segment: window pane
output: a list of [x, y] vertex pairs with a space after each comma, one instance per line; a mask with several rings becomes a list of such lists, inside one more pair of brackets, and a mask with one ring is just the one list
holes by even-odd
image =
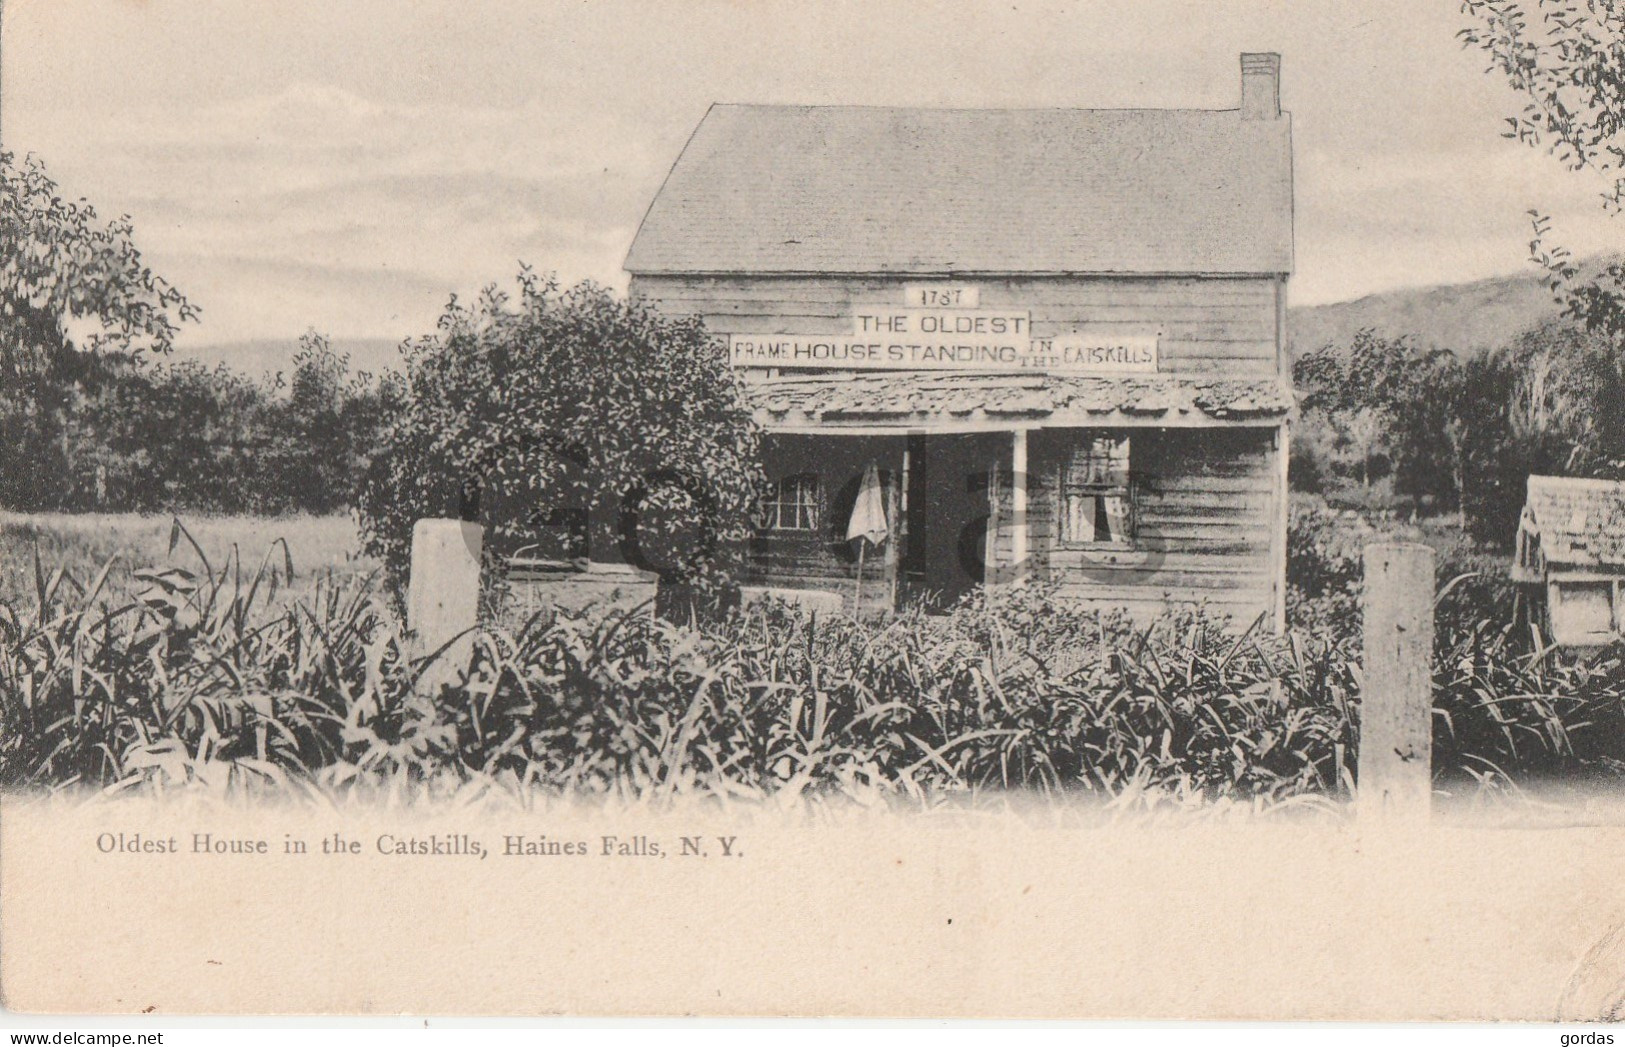
[[1133, 521], [1129, 437], [1099, 433], [1081, 435], [1066, 457], [1058, 479], [1058, 531], [1061, 542], [1106, 542], [1128, 545], [1133, 539]]
[[763, 501], [760, 526], [766, 530], [816, 530], [818, 515], [818, 480], [815, 474], [798, 474], [772, 483]]

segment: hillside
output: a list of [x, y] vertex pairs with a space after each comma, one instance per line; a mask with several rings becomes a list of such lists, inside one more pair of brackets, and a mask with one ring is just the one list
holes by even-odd
[[1499, 345], [1514, 335], [1558, 314], [1560, 310], [1537, 272], [1494, 278], [1463, 284], [1401, 289], [1340, 303], [1289, 309], [1288, 336], [1295, 355], [1332, 343], [1346, 346], [1357, 331], [1369, 327], [1389, 336], [1412, 335], [1425, 347], [1454, 349], [1459, 352], [1479, 351]]
[[[1403, 289], [1367, 296], [1353, 301], [1289, 309], [1288, 336], [1295, 355], [1331, 343], [1347, 345], [1358, 330], [1368, 327], [1391, 336], [1410, 335], [1425, 347], [1473, 352], [1503, 344], [1511, 337], [1559, 314], [1560, 310], [1543, 281], [1543, 275], [1531, 267], [1524, 272], [1467, 283]], [[1593, 259], [1583, 264], [1583, 273], [1598, 273], [1611, 259]]]
[[[1422, 345], [1466, 351], [1480, 350], [1504, 343], [1508, 338], [1558, 314], [1559, 310], [1537, 271], [1531, 271], [1461, 284], [1399, 289], [1340, 303], [1290, 308], [1287, 333], [1295, 355], [1329, 343], [1348, 344], [1356, 332], [1367, 326], [1390, 335], [1413, 335]], [[211, 366], [223, 362], [251, 375], [291, 369], [298, 339], [265, 339], [241, 342], [207, 344], [177, 348], [176, 358], [199, 360]], [[333, 339], [334, 349], [350, 354], [352, 369], [374, 372], [399, 366], [398, 341], [381, 338]]]

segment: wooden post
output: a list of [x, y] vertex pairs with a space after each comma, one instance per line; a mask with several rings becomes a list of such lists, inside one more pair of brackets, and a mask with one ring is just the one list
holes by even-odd
[[1431, 765], [1434, 550], [1417, 543], [1377, 543], [1364, 549], [1363, 619], [1364, 670], [1358, 762], [1358, 812], [1361, 817], [1427, 818], [1431, 803]]
[[1290, 424], [1283, 421], [1277, 429], [1274, 444], [1276, 459], [1274, 480], [1274, 511], [1271, 541], [1271, 563], [1274, 623], [1276, 635], [1284, 635], [1287, 627], [1286, 603], [1287, 585], [1288, 536], [1290, 527]]
[[855, 587], [853, 617], [861, 620], [862, 616], [863, 575], [865, 562], [865, 550], [869, 540], [864, 537], [859, 537]]
[[[884, 488], [889, 531], [885, 541], [885, 587], [887, 595], [887, 612], [896, 611], [898, 604], [898, 579], [902, 533], [902, 520], [899, 489], [900, 481], [898, 474], [893, 473], [891, 480]], [[905, 449], [904, 456], [904, 469], [906, 474], [907, 453]]]
[[1022, 428], [1012, 432], [1012, 547], [1010, 580], [1017, 581], [1024, 577], [1027, 567], [1029, 536], [1028, 509], [1028, 432]]
[[430, 692], [442, 684], [452, 682], [466, 669], [472, 650], [472, 631], [477, 622], [483, 528], [477, 523], [447, 519], [424, 519], [414, 525], [407, 609], [413, 657], [432, 655], [450, 642], [450, 646], [427, 668], [419, 685]]
[[997, 541], [1000, 518], [999, 475], [999, 461], [996, 456], [989, 465], [987, 475], [988, 516], [984, 533], [983, 564], [983, 586], [994, 586], [998, 581]]

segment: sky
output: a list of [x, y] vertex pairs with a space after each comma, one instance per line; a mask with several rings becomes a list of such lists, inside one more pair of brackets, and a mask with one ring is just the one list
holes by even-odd
[[429, 332], [449, 295], [512, 279], [521, 261], [570, 283], [586, 277], [624, 289], [622, 261], [645, 208], [711, 102], [1008, 107], [1235, 107], [1242, 50], [1283, 53], [1283, 106], [1292, 113], [1296, 164], [1296, 269], [1289, 294], [1296, 305], [1345, 300], [1386, 289], [1528, 271], [1529, 208], [1552, 214], [1558, 237], [1581, 254], [1617, 249], [1625, 225], [1602, 215], [1598, 183], [1500, 135], [1517, 102], [1454, 37], [1463, 24], [1456, 0], [1128, 0], [1124, 2], [749, 0], [277, 0], [5, 0], [0, 77], [0, 131], [7, 149], [38, 154], [69, 195], [86, 197], [105, 214], [129, 214], [148, 262], [204, 310], [182, 343], [292, 338], [311, 328], [339, 338], [401, 338]]

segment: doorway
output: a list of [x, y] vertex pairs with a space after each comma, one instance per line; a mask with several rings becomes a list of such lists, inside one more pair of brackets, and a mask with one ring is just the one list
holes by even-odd
[[1004, 433], [977, 433], [969, 434], [914, 434], [909, 437], [906, 491], [908, 540], [903, 559], [903, 600], [922, 604], [929, 611], [943, 612], [984, 582], [989, 521], [991, 517], [990, 483], [995, 469], [1008, 470], [1009, 436]]

